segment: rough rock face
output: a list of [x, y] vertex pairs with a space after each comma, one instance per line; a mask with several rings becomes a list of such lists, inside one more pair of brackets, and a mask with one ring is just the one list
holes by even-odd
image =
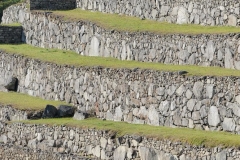
[[[4, 23], [21, 22], [23, 27], [26, 43], [39, 47], [65, 49], [74, 51], [81, 55], [92, 56], [112, 57], [124, 60], [132, 60], [148, 62], [159, 62], [169, 64], [184, 64], [208, 66], [216, 66], [235, 69], [240, 69], [240, 62], [239, 35], [238, 33], [234, 34], [208, 34], [191, 35], [173, 34], [163, 34], [165, 35], [149, 33], [131, 33], [122, 31], [108, 30], [98, 26], [91, 22], [80, 21], [78, 22], [67, 22], [48, 12], [29, 12], [26, 7], [26, 3], [21, 5], [14, 5], [5, 10], [2, 19]], [[189, 19], [183, 6], [176, 10], [182, 15], [178, 17], [180, 23], [184, 23], [191, 20], [191, 15]], [[163, 9], [167, 10], [168, 6]]]
[[17, 26], [4, 26], [0, 25], [0, 44], [16, 43], [22, 43], [22, 35], [23, 29], [20, 25], [19, 27]]
[[28, 4], [29, 2], [30, 1], [30, 10], [64, 10], [75, 9], [76, 7], [76, 0], [67, 0], [67, 1], [65, 0], [28, 0]]
[[42, 111], [30, 111], [20, 110], [16, 109], [9, 105], [4, 105], [0, 104], [0, 121], [17, 121], [31, 119], [37, 119], [42, 117]]
[[143, 0], [132, 1], [124, 0], [100, 0], [76, 0], [77, 4], [77, 7], [86, 10], [98, 11], [106, 13], [114, 13], [121, 14], [160, 21], [164, 21], [172, 23], [180, 23], [178, 24], [187, 23], [191, 24], [212, 25], [227, 25], [234, 26], [239, 25], [239, 0], [223, 0], [219, 1], [205, 0], [170, 0], [155, 0], [157, 1]]
[[[157, 140], [153, 138], [131, 135], [125, 135], [121, 137], [117, 137], [110, 132], [105, 130], [85, 129], [62, 126], [31, 125], [18, 123], [10, 124], [0, 123], [0, 158], [7, 157], [10, 159], [26, 159], [27, 156], [29, 160], [42, 159], [51, 159], [58, 159], [62, 158], [67, 159], [83, 159], [83, 156], [93, 159], [109, 159], [120, 160], [131, 159], [154, 160], [185, 160], [206, 159], [225, 160], [229, 159], [236, 160], [240, 159], [240, 154], [237, 148], [224, 148], [220, 147], [208, 148], [201, 146], [193, 146], [179, 142], [174, 142], [167, 140]], [[12, 146], [13, 142], [17, 146]], [[27, 152], [30, 155], [26, 155], [26, 150]]]
[[125, 121], [130, 123], [145, 124], [175, 127], [185, 127], [209, 130], [224, 130], [240, 134], [240, 123], [238, 120], [240, 116], [240, 92], [239, 87], [240, 81], [240, 77], [189, 76], [181, 75], [177, 72], [167, 72], [150, 70], [134, 69], [115, 69], [99, 67], [76, 67], [65, 65], [64, 66], [43, 62], [18, 55], [14, 55], [1, 52], [0, 61], [0, 80], [4, 81], [13, 75], [19, 78], [19, 83], [18, 92], [41, 97], [45, 99], [66, 101], [74, 104], [81, 112], [94, 114], [98, 117], [104, 119], [118, 121]]

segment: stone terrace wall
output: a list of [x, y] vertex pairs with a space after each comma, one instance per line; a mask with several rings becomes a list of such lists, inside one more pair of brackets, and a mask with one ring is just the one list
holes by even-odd
[[20, 110], [15, 108], [10, 105], [4, 105], [0, 103], [0, 121], [17, 121], [31, 119], [37, 119], [42, 117], [43, 110], [37, 110], [39, 111], [33, 110]]
[[76, 0], [30, 0], [30, 10], [64, 10], [75, 9], [76, 7]]
[[[20, 148], [24, 146], [30, 148], [29, 151], [36, 153], [33, 156], [40, 152], [46, 153], [41, 156], [43, 157], [48, 153], [54, 153], [51, 157], [62, 153], [59, 157], [63, 157], [67, 155], [74, 155], [81, 155], [94, 158], [103, 159], [110, 159], [119, 160], [130, 159], [153, 160], [191, 160], [195, 159], [218, 160], [236, 160], [240, 158], [239, 150], [235, 148], [228, 148], [224, 149], [220, 147], [208, 148], [200, 146], [193, 146], [178, 142], [172, 142], [168, 140], [161, 140], [133, 135], [125, 135], [121, 137], [116, 137], [116, 134], [108, 131], [91, 129], [84, 129], [61, 126], [32, 125], [18, 124], [14, 124], [8, 125], [1, 122], [0, 135], [0, 141], [6, 145], [13, 143]], [[0, 146], [0, 151], [3, 150], [0, 155], [0, 156], [10, 152], [11, 153], [10, 149], [4, 150]], [[15, 149], [16, 153], [24, 149]], [[9, 158], [17, 156], [10, 154]], [[27, 155], [24, 153], [20, 152], [20, 155]]]
[[15, 27], [7, 26], [1, 26], [0, 24], [0, 44], [3, 43], [21, 43], [22, 41], [22, 34], [23, 30], [22, 27], [17, 27], [13, 26]]
[[146, 33], [136, 33], [120, 32], [112, 30], [107, 30], [102, 28], [91, 22], [66, 22], [53, 15], [48, 12], [29, 12], [24, 5], [17, 6], [16, 5], [10, 7], [4, 11], [3, 19], [3, 23], [7, 23], [18, 22], [22, 23], [26, 37], [26, 43], [36, 46], [47, 48], [55, 48], [71, 50], [83, 55], [94, 56], [112, 57], [124, 60], [131, 60], [177, 64], [191, 64], [207, 66], [217, 66], [235, 69], [240, 69], [240, 57], [239, 34], [213, 35], [182, 35], [178, 34], [170, 35], [166, 35]]
[[1, 159], [18, 160], [44, 160], [74, 160], [93, 160], [96, 158], [91, 158], [83, 157], [78, 155], [68, 154], [54, 153], [47, 151], [37, 151], [23, 145], [21, 146], [17, 146], [7, 143], [9, 144], [0, 144], [0, 157]]
[[1, 51], [0, 62], [0, 85], [4, 85], [7, 79], [13, 76], [18, 78], [19, 81], [18, 92], [41, 97], [45, 99], [60, 100], [72, 103], [82, 111], [94, 111], [98, 117], [116, 121], [125, 121], [130, 123], [147, 124], [159, 126], [181, 127], [185, 127], [209, 130], [223, 130], [240, 134], [240, 91], [239, 87], [240, 81], [240, 77], [221, 77], [181, 76], [176, 73], [163, 72], [150, 70], [131, 69], [115, 69], [96, 67], [84, 67], [62, 66], [31, 59], [22, 56], [7, 54]]
[[221, 25], [240, 26], [240, 12], [239, 8], [240, 4], [238, 0], [131, 0], [133, 1], [125, 0], [77, 0], [77, 7], [87, 10], [100, 11], [100, 12], [113, 13], [123, 14], [133, 16], [161, 21], [166, 21], [172, 23], [176, 23], [180, 24], [185, 23], [197, 24], [206, 25]]
[[10, 106], [8, 106], [0, 104], [0, 121], [8, 121], [12, 120], [10, 121], [19, 120], [26, 120], [27, 118], [27, 113], [24, 111], [19, 110], [15, 109]]

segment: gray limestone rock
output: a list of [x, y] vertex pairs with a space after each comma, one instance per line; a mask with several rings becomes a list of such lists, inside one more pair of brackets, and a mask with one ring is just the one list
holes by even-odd
[[170, 96], [174, 94], [176, 89], [176, 86], [175, 85], [171, 85], [167, 91], [167, 92]]
[[195, 82], [193, 88], [193, 92], [196, 98], [198, 99], [202, 98], [202, 97], [203, 83], [198, 81], [199, 82]]
[[156, 91], [157, 95], [161, 95], [159, 96], [164, 95], [165, 91], [165, 88], [164, 87], [160, 87], [156, 89]]
[[161, 8], [160, 12], [161, 16], [165, 16], [168, 15], [168, 14], [170, 7], [168, 6], [161, 6]]
[[233, 56], [231, 50], [229, 48], [225, 48], [225, 59], [224, 64], [225, 62], [224, 66], [225, 64], [225, 68], [232, 69], [234, 69], [233, 60]]
[[151, 125], [158, 126], [159, 126], [159, 114], [156, 110], [154, 106], [150, 106], [148, 113], [149, 124]]
[[141, 160], [151, 160], [149, 159], [154, 160], [158, 160], [158, 156], [155, 150], [151, 148], [143, 147], [139, 147], [139, 153]]
[[115, 110], [114, 121], [121, 121], [123, 117], [123, 113], [121, 107], [122, 106], [118, 106], [118, 108], [117, 106]]
[[175, 23], [180, 24], [184, 24], [188, 23], [189, 17], [189, 15], [187, 9], [181, 6], [180, 8], [179, 6], [177, 18], [177, 22]]
[[211, 40], [207, 42], [206, 52], [205, 57], [210, 61], [212, 61], [214, 58], [215, 49], [216, 49], [212, 40]]
[[227, 151], [225, 150], [222, 151], [216, 154], [216, 160], [227, 160]]
[[6, 135], [2, 134], [0, 137], [0, 143], [5, 143], [5, 145], [8, 141], [8, 139]]
[[101, 154], [101, 150], [99, 145], [97, 145], [93, 150], [93, 155], [94, 155], [99, 158], [100, 158]]
[[186, 89], [185, 88], [183, 84], [176, 90], [176, 94], [179, 96], [183, 96], [182, 95]]
[[195, 121], [197, 121], [201, 119], [200, 112], [198, 111], [194, 112], [192, 114], [192, 119]]
[[236, 15], [232, 14], [228, 16], [228, 25], [231, 26], [236, 26], [237, 24], [237, 19]]
[[240, 104], [240, 95], [239, 95], [235, 97], [236, 102], [239, 104]]
[[101, 136], [100, 141], [101, 148], [105, 149], [107, 145], [107, 138], [106, 140], [103, 136], [102, 138]]
[[119, 146], [119, 147], [115, 149], [113, 156], [114, 160], [125, 160], [127, 152], [127, 147], [125, 146]]
[[206, 85], [206, 97], [210, 99], [212, 98], [214, 94], [214, 89], [213, 91], [214, 85], [213, 84], [210, 84]]
[[192, 92], [192, 91], [188, 89], [186, 92], [186, 98], [189, 99], [191, 98], [193, 93]]
[[83, 120], [87, 118], [88, 116], [88, 114], [80, 111], [76, 111], [74, 114], [73, 119], [79, 120]]
[[28, 147], [33, 149], [37, 148], [37, 139], [31, 139], [33, 140], [29, 140], [28, 143]]
[[189, 111], [193, 111], [194, 107], [196, 103], [196, 99], [190, 99], [187, 103], [187, 108]]
[[42, 141], [43, 139], [44, 138], [42, 133], [37, 133], [37, 138], [35, 138], [39, 141]]
[[210, 126], [214, 126], [215, 127], [219, 125], [220, 121], [220, 119], [217, 107], [215, 106], [211, 106], [209, 110], [208, 117], [208, 123]]
[[48, 140], [48, 146], [51, 147], [55, 147], [56, 146], [55, 141], [56, 140]]
[[234, 103], [227, 102], [226, 104], [227, 108], [228, 108], [232, 109], [233, 113], [237, 116], [240, 117], [240, 106]]
[[236, 126], [234, 121], [233, 118], [227, 118], [225, 117], [223, 122], [222, 125], [224, 131], [228, 131], [231, 132], [235, 131]]
[[94, 36], [95, 37], [92, 37], [91, 43], [90, 47], [89, 56], [99, 56], [99, 52], [100, 48], [99, 50], [100, 46], [100, 42], [98, 38]]
[[106, 114], [106, 120], [114, 120], [113, 114], [109, 111], [111, 110], [108, 110]]
[[164, 116], [168, 116], [169, 115], [170, 103], [169, 101], [162, 101], [160, 104], [159, 109], [160, 113]]

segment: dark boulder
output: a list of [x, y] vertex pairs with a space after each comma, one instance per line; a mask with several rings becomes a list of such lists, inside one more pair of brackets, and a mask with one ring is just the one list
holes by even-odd
[[58, 108], [58, 117], [73, 117], [75, 110], [76, 109], [71, 106], [64, 105], [60, 105]]
[[178, 74], [180, 75], [184, 75], [189, 73], [186, 71], [179, 71]]
[[43, 113], [42, 118], [52, 118], [56, 117], [58, 112], [57, 108], [52, 105], [47, 105]]
[[18, 85], [18, 79], [16, 77], [12, 77], [6, 84], [8, 85], [4, 86], [8, 91], [17, 91]]

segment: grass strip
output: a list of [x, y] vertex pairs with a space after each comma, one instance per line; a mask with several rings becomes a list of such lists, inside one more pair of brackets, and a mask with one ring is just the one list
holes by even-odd
[[210, 76], [240, 76], [240, 72], [237, 70], [221, 68], [222, 67], [206, 67], [190, 65], [170, 65], [158, 63], [143, 62], [133, 61], [124, 61], [113, 58], [93, 57], [77, 55], [75, 52], [55, 49], [47, 49], [35, 47], [26, 44], [14, 45], [8, 45], [0, 44], [0, 50], [4, 50], [8, 53], [13, 53], [26, 56], [31, 58], [38, 59], [42, 61], [54, 63], [61, 65], [65, 65], [65, 64], [69, 65], [80, 66], [100, 66], [112, 68], [129, 68], [131, 69], [136, 68], [156, 70], [167, 71], [178, 71], [183, 70], [189, 72], [188, 76], [189, 75]]
[[24, 110], [40, 110], [45, 108], [47, 104], [48, 104], [52, 105], [56, 107], [60, 105], [61, 104], [66, 104], [66, 103], [61, 101], [57, 101], [45, 100], [37, 97], [33, 97], [25, 94], [13, 92], [0, 92], [0, 104], [6, 105], [10, 105], [15, 108], [17, 109]]
[[110, 14], [99, 12], [95, 12], [78, 9], [73, 9], [75, 10], [59, 11], [54, 11], [53, 14], [64, 17], [63, 18], [63, 20], [70, 21], [77, 21], [82, 20], [87, 21], [91, 21], [104, 28], [109, 29], [121, 31], [136, 32], [150, 32], [164, 34], [193, 34], [191, 35], [200, 34], [217, 34], [236, 33], [240, 32], [240, 28], [238, 27], [222, 26], [205, 26], [190, 24], [186, 24], [180, 25], [171, 23], [154, 21], [155, 20], [141, 20], [140, 18], [122, 15], [114, 14]]
[[224, 147], [240, 147], [240, 136], [233, 134], [225, 132], [207, 131], [190, 129], [186, 128], [174, 128], [158, 126], [154, 126], [137, 124], [129, 124], [125, 122], [104, 121], [99, 119], [93, 118], [86, 119], [81, 121], [75, 120], [71, 118], [57, 118], [53, 119], [44, 119], [25, 121], [20, 121], [28, 124], [38, 124], [59, 125], [63, 125], [82, 128], [93, 128], [101, 130], [109, 130], [117, 132], [117, 136], [127, 135], [139, 135], [154, 138], [156, 138], [160, 140], [167, 139], [174, 141], [179, 141], [193, 145], [198, 145], [196, 146], [203, 145], [209, 147], [221, 146]]
[[22, 25], [19, 23], [12, 23], [8, 24], [0, 24], [0, 26], [4, 26], [13, 27], [20, 27]]

